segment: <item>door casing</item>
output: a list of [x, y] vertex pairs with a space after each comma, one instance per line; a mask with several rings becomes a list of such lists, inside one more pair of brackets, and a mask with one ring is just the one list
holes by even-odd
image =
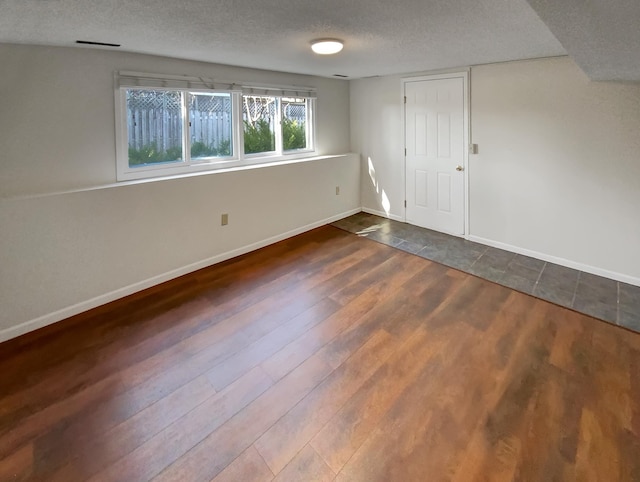
[[[403, 173], [403, 186], [406, 200], [407, 196], [406, 185], [407, 170], [405, 151], [406, 153], [406, 105], [403, 100], [406, 92], [405, 87], [408, 82], [412, 82], [456, 78], [462, 78], [463, 82], [463, 119], [464, 127], [463, 138], [465, 145], [463, 149], [463, 165], [464, 169], [463, 173], [464, 185], [463, 189], [464, 197], [463, 203], [464, 209], [464, 234], [461, 236], [468, 240], [470, 219], [469, 214], [470, 209], [469, 186], [469, 154], [471, 146], [470, 141], [470, 116], [469, 112], [470, 100], [470, 91], [469, 87], [470, 69], [460, 71], [448, 72], [430, 75], [402, 78], [401, 83], [401, 97], [403, 108], [403, 112], [402, 121], [403, 125], [402, 134], [403, 138], [402, 142], [403, 150], [401, 154], [404, 166]], [[407, 222], [406, 211], [406, 202], [403, 211], [403, 221]]]

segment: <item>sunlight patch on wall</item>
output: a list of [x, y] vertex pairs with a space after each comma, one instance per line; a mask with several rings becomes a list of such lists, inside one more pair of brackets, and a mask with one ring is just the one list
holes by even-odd
[[375, 187], [376, 193], [380, 195], [380, 199], [379, 200], [384, 211], [387, 216], [389, 216], [391, 210], [391, 206], [390, 201], [384, 189], [381, 190], [380, 186], [376, 179], [376, 172], [371, 157], [368, 157], [368, 173], [373, 186]]
[[383, 189], [382, 192], [382, 197], [381, 202], [382, 200], [382, 206], [387, 216], [389, 216], [391, 207], [389, 199], [385, 191]]
[[373, 163], [370, 157], [368, 157], [368, 170], [369, 176], [373, 185], [375, 188], [377, 193], [379, 193], [379, 190], [378, 185], [376, 179], [376, 175], [375, 169], [373, 165]]

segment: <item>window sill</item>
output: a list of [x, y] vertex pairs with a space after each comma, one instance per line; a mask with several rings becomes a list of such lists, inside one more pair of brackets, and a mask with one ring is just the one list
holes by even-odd
[[268, 164], [280, 165], [287, 161], [297, 161], [317, 158], [314, 151], [306, 150], [302, 150], [283, 155], [267, 154], [254, 154], [247, 156], [243, 159], [214, 159], [210, 161], [197, 162], [190, 165], [180, 165], [176, 163], [168, 165], [165, 168], [156, 166], [142, 166], [139, 168], [128, 168], [123, 172], [118, 172], [117, 179], [118, 183], [130, 181], [141, 180], [162, 179], [186, 176], [206, 172], [226, 172], [238, 168], [246, 168], [256, 165], [263, 167]]
[[135, 185], [168, 181], [193, 177], [208, 176], [226, 173], [268, 168], [295, 164], [333, 159], [350, 155], [352, 153], [346, 153], [342, 154], [290, 158], [279, 160], [272, 160], [268, 158], [262, 158], [254, 163], [249, 164], [245, 163], [239, 165], [213, 169], [202, 170], [195, 172], [190, 172], [150, 178], [131, 180], [127, 180], [104, 184], [52, 192], [20, 195], [3, 197], [0, 199], [28, 199], [90, 191], [116, 188]]

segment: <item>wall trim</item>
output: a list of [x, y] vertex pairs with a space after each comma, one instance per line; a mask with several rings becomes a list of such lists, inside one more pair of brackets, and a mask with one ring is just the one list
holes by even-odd
[[366, 213], [380, 216], [386, 218], [405, 223], [406, 222], [402, 216], [392, 214], [388, 214], [383, 211], [376, 210], [369, 208], [365, 207], [361, 207], [361, 211]]
[[267, 246], [316, 228], [339, 220], [362, 211], [359, 207], [262, 240], [211, 257], [161, 274], [75, 304], [11, 327], [0, 330], [0, 343], [38, 329], [124, 297], [170, 280]]
[[472, 235], [470, 235], [466, 238], [471, 241], [524, 255], [578, 270], [640, 287], [640, 278], [604, 269], [558, 257], [501, 242], [488, 239]]

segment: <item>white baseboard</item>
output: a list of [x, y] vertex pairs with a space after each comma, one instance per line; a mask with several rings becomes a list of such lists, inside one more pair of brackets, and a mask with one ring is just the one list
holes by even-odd
[[467, 239], [474, 242], [535, 258], [563, 266], [575, 269], [592, 274], [634, 285], [640, 287], [640, 278], [635, 277], [612, 271], [569, 260], [539, 252], [480, 237], [472, 235], [468, 235]]
[[0, 343], [38, 329], [91, 309], [127, 296], [159, 284], [181, 276], [264, 247], [349, 216], [362, 211], [359, 207], [310, 224], [262, 240], [191, 264], [141, 281], [56, 311], [2, 330], [0, 330]]
[[383, 211], [380, 211], [365, 207], [361, 207], [363, 212], [371, 214], [401, 222], [405, 222], [404, 218], [400, 216], [392, 214], [388, 214]]

